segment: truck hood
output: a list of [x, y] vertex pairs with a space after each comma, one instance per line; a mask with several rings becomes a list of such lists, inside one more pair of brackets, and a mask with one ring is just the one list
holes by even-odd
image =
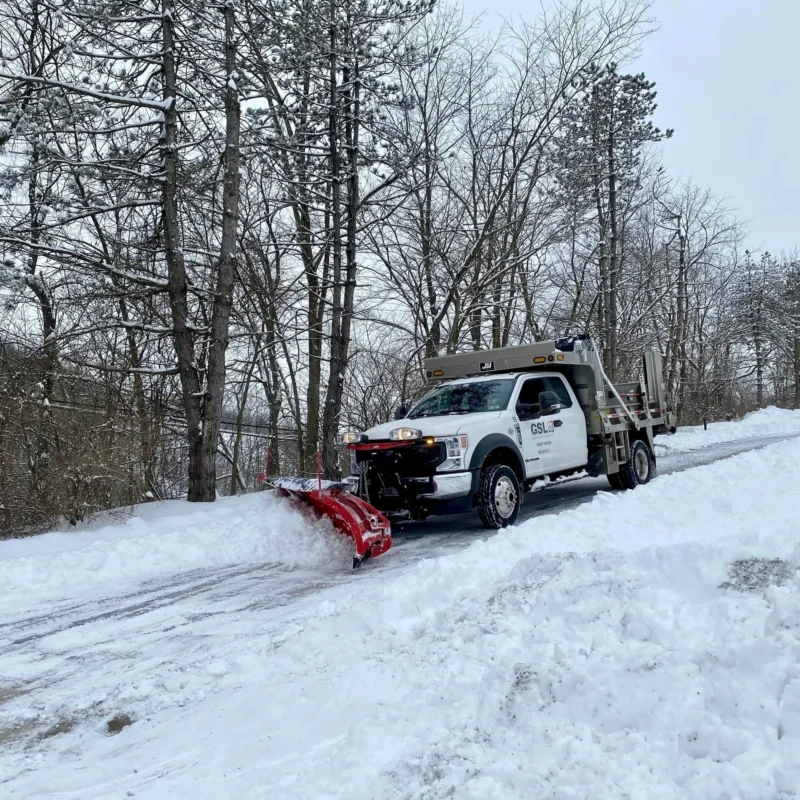
[[470, 414], [459, 414], [411, 419], [396, 420], [376, 426], [364, 432], [370, 440], [389, 440], [391, 431], [401, 427], [406, 427], [420, 430], [423, 436], [445, 436], [463, 433], [469, 434], [471, 427], [474, 431], [474, 425], [500, 418], [500, 412], [481, 412]]

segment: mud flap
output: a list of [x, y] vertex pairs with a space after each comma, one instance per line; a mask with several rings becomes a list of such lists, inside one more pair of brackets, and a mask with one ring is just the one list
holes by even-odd
[[586, 467], [586, 471], [589, 477], [595, 478], [603, 474], [603, 454], [599, 449], [590, 456]]

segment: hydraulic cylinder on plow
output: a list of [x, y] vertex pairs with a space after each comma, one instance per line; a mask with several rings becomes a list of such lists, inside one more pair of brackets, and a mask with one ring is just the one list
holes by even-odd
[[280, 496], [287, 496], [311, 506], [317, 513], [330, 519], [335, 528], [354, 540], [356, 549], [352, 564], [354, 569], [359, 567], [366, 559], [380, 556], [392, 547], [391, 523], [381, 512], [349, 491], [345, 484], [322, 480], [318, 455], [318, 474], [316, 478], [280, 477], [273, 478], [263, 477], [263, 482], [273, 486]]

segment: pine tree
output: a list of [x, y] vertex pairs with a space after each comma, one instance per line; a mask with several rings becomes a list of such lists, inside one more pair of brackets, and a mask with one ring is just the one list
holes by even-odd
[[646, 145], [672, 136], [673, 130], [662, 131], [650, 120], [656, 109], [654, 83], [646, 79], [644, 74], [619, 74], [617, 65], [612, 62], [605, 69], [593, 64], [575, 81], [576, 98], [565, 110], [566, 124], [558, 147], [559, 177], [562, 189], [574, 199], [582, 200], [586, 214], [593, 213], [597, 228], [598, 278], [597, 316], [604, 343], [604, 359], [609, 376], [613, 379], [618, 359], [618, 293], [621, 280], [620, 267], [623, 260], [622, 218], [633, 196], [639, 188], [638, 171]]

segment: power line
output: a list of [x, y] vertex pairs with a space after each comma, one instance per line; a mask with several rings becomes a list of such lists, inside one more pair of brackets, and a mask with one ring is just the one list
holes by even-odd
[[[241, 429], [241, 435], [268, 440], [275, 438], [282, 440], [293, 440], [297, 435], [297, 429], [279, 426], [274, 429], [269, 425], [247, 422], [242, 422]], [[48, 407], [57, 410], [67, 410], [84, 411], [108, 417], [109, 410], [101, 406], [70, 401], [48, 400]], [[170, 423], [186, 427], [187, 423], [185, 417], [175, 410], [170, 408], [168, 415], [161, 418]], [[219, 422], [221, 426], [229, 426], [225, 433], [236, 433], [238, 428], [237, 420], [223, 419]], [[113, 417], [137, 418], [133, 412], [125, 410], [114, 412]], [[38, 400], [24, 398], [23, 402], [34, 404], [41, 404]], [[257, 433], [246, 428], [269, 431], [269, 434]]]

